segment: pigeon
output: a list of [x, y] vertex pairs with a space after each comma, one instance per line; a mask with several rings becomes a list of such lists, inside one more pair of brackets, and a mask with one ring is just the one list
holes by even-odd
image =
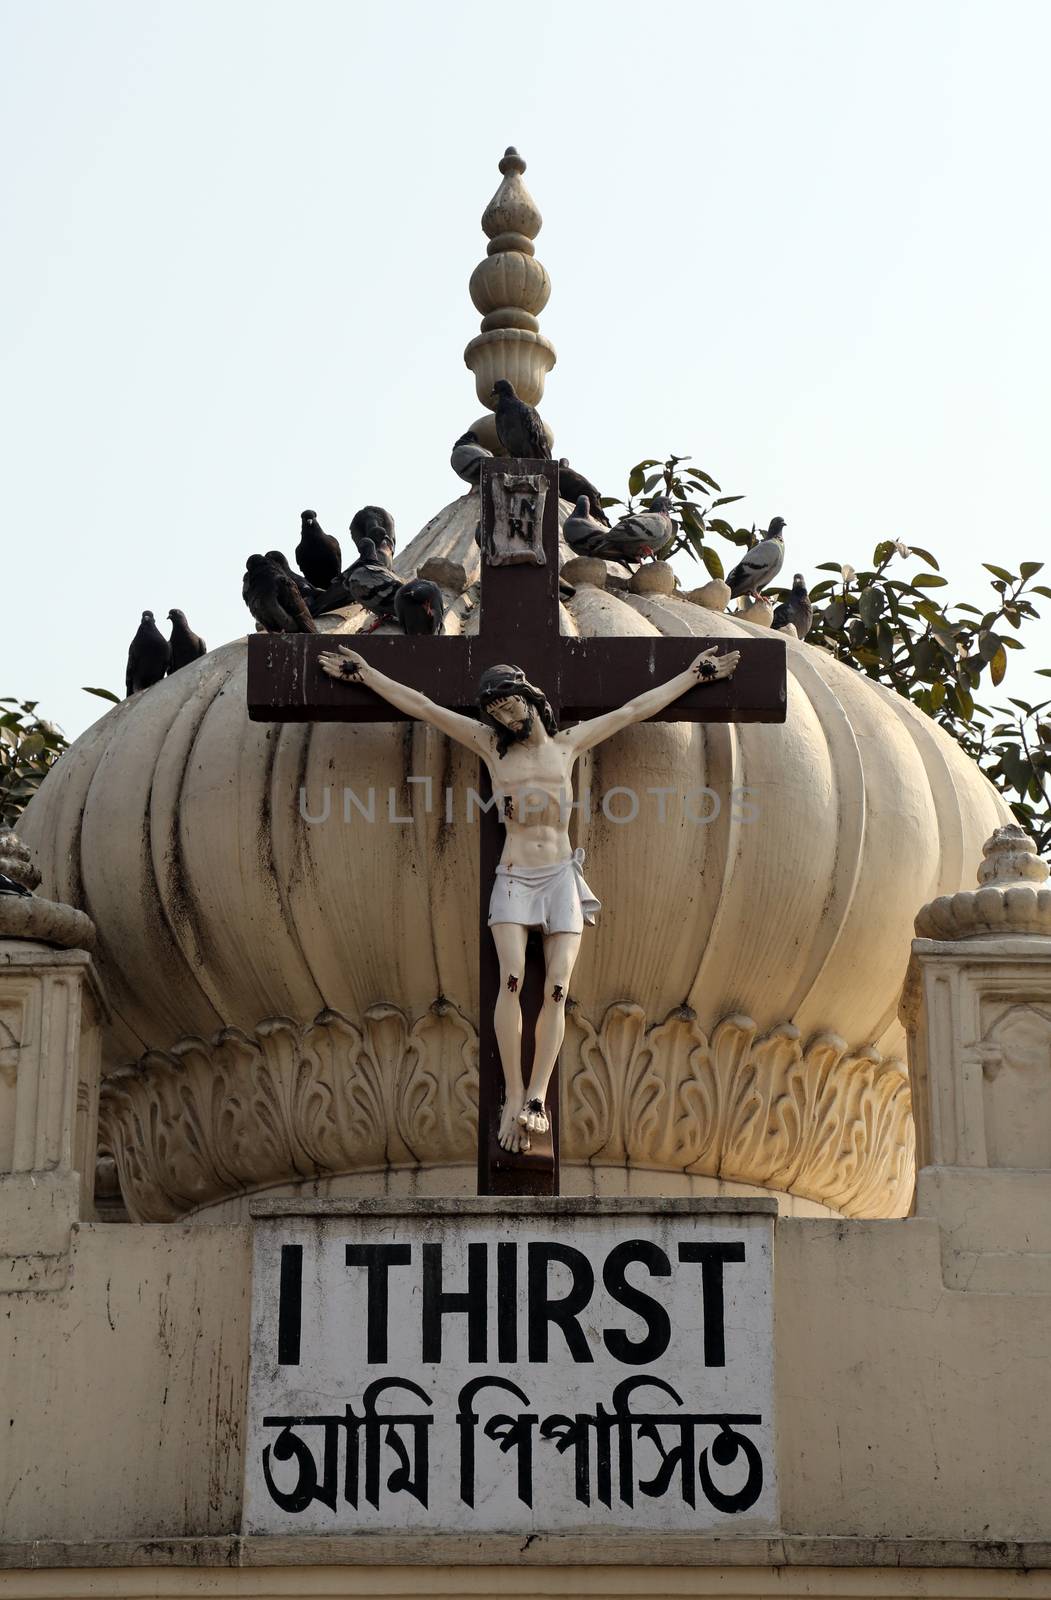
[[763, 587], [772, 582], [779, 572], [784, 560], [783, 531], [785, 524], [783, 517], [775, 517], [771, 521], [766, 537], [748, 551], [742, 559], [727, 575], [726, 581], [730, 588], [731, 598], [738, 598], [748, 593], [758, 600]]
[[496, 401], [495, 419], [497, 436], [510, 457], [551, 460], [550, 449], [544, 427], [537, 411], [519, 398], [512, 383], [505, 379], [498, 379], [494, 384], [491, 397]]
[[261, 554], [254, 554], [248, 557], [242, 591], [244, 600], [254, 618], [269, 632], [297, 632], [316, 633], [317, 629], [304, 600], [295, 584], [282, 570]]
[[577, 499], [573, 513], [566, 520], [562, 528], [562, 536], [576, 555], [592, 555], [597, 553], [593, 548], [594, 544], [604, 539], [606, 530], [590, 517], [589, 497], [582, 493]]
[[[402, 583], [386, 565], [365, 559], [364, 554], [362, 559], [347, 571], [345, 578], [349, 599], [362, 606], [376, 617], [375, 627], [396, 617], [396, 602]], [[371, 540], [362, 540], [363, 546], [376, 549]]]
[[142, 612], [142, 620], [129, 648], [126, 672], [126, 697], [147, 688], [160, 681], [168, 671], [171, 659], [171, 646], [158, 629], [152, 611], [147, 610]]
[[575, 504], [581, 496], [586, 496], [590, 503], [590, 515], [606, 527], [610, 526], [607, 514], [601, 504], [600, 492], [591, 482], [571, 468], [567, 459], [563, 458], [559, 462], [559, 494], [561, 498], [571, 501]]
[[0, 871], [0, 895], [23, 896], [31, 896], [32, 891], [26, 886]]
[[454, 472], [462, 479], [473, 486], [477, 486], [480, 480], [481, 470], [484, 461], [492, 458], [492, 452], [481, 445], [475, 433], [469, 430], [459, 438], [454, 444], [450, 458], [450, 464]]
[[390, 552], [386, 545], [378, 547], [373, 539], [362, 537], [358, 547], [359, 553], [357, 559], [322, 592], [315, 591], [314, 597], [309, 603], [312, 614], [316, 616], [339, 609], [355, 602], [352, 584], [353, 574], [363, 567], [384, 568], [393, 575], [393, 567]]
[[395, 614], [406, 635], [435, 634], [442, 632], [444, 620], [444, 598], [438, 584], [426, 579], [417, 578], [404, 583], [395, 594], [394, 601]]
[[280, 570], [291, 582], [297, 589], [309, 608], [320, 591], [300, 573], [295, 571], [290, 565], [283, 552], [275, 549], [265, 552], [265, 558]]
[[171, 609], [168, 614], [168, 619], [172, 624], [170, 639], [170, 661], [168, 669], [169, 675], [208, 653], [204, 640], [190, 629], [184, 612], [178, 609]]
[[[360, 555], [364, 541], [371, 540], [381, 553], [386, 549], [388, 556], [392, 556], [396, 546], [394, 518], [384, 507], [368, 505], [356, 512], [350, 524], [351, 537]], [[390, 565], [389, 559], [385, 564]]]
[[656, 497], [647, 511], [630, 514], [620, 519], [613, 528], [604, 528], [587, 517], [588, 495], [580, 495], [574, 513], [563, 526], [563, 535], [575, 553], [616, 561], [627, 567], [657, 553], [674, 536], [674, 526], [670, 514], [671, 502], [664, 497]]
[[313, 510], [306, 510], [301, 513], [302, 527], [300, 540], [295, 549], [296, 558], [300, 570], [312, 585], [324, 589], [339, 573], [342, 566], [342, 556], [339, 541], [323, 531]]
[[799, 639], [805, 639], [811, 628], [814, 614], [805, 579], [801, 573], [794, 574], [792, 589], [788, 598], [778, 604], [774, 611], [772, 625], [775, 630], [790, 624], [794, 627]]

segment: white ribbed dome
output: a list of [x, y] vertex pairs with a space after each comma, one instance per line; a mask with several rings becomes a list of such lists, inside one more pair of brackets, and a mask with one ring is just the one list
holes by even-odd
[[[25, 815], [22, 832], [44, 877], [43, 892], [86, 909], [98, 926], [98, 962], [115, 1012], [107, 1050], [109, 1067], [227, 1026], [250, 1032], [268, 1017], [307, 1023], [325, 1009], [356, 1019], [381, 1002], [417, 1019], [441, 996], [477, 1022], [477, 829], [465, 825], [461, 798], [452, 827], [443, 820], [440, 796], [450, 782], [461, 796], [475, 779], [475, 761], [429, 730], [402, 724], [252, 724], [246, 715], [246, 641], [240, 638], [106, 714], [64, 755]], [[972, 883], [984, 840], [1010, 816], [998, 795], [952, 740], [918, 710], [813, 647], [788, 639], [788, 713], [785, 725], [650, 724], [628, 730], [595, 753], [590, 781], [595, 797], [620, 785], [644, 799], [638, 822], [619, 826], [598, 812], [578, 825], [590, 882], [605, 906], [598, 928], [586, 936], [572, 988], [580, 1015], [596, 1025], [618, 1001], [641, 1007], [651, 1024], [686, 1006], [706, 1033], [734, 1014], [751, 1019], [761, 1033], [786, 1025], [806, 1040], [829, 1033], [852, 1050], [901, 1051], [896, 1009], [918, 907]], [[565, 607], [563, 628], [585, 634], [754, 636], [758, 628], [681, 600], [620, 595], [585, 587]], [[477, 498], [468, 494], [438, 514], [401, 558], [404, 573], [436, 554], [476, 565]], [[720, 816], [707, 827], [687, 820], [673, 798], [662, 826], [647, 787], [695, 790], [705, 784], [725, 799]], [[378, 792], [378, 821], [341, 820], [342, 785]], [[299, 815], [300, 786], [318, 814], [326, 784], [334, 788], [330, 821], [310, 826]], [[407, 792], [404, 779], [428, 773], [435, 783], [436, 808], [427, 816], [420, 785]], [[747, 789], [757, 820], [734, 821], [728, 794]], [[400, 815], [412, 795], [412, 823], [386, 821], [387, 793], [393, 785]], [[361, 612], [332, 624], [354, 632]]]

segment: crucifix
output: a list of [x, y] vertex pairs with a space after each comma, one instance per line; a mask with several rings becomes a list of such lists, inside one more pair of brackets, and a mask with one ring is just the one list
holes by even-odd
[[[485, 806], [480, 824], [478, 1191], [484, 1194], [557, 1194], [559, 1190], [557, 1052], [580, 931], [598, 905], [583, 879], [579, 852], [569, 851], [564, 801], [577, 753], [642, 717], [662, 720], [783, 722], [786, 714], [786, 647], [780, 638], [744, 640], [731, 652], [722, 641], [689, 637], [574, 638], [560, 634], [558, 468], [555, 462], [496, 459], [485, 463], [479, 487], [482, 560], [480, 628], [474, 637], [259, 634], [249, 638], [248, 709], [251, 720], [396, 721], [420, 715], [479, 753], [479, 790]], [[531, 1094], [534, 1066], [540, 1071], [544, 1090]], [[545, 806], [558, 806], [561, 820], [544, 815]]]

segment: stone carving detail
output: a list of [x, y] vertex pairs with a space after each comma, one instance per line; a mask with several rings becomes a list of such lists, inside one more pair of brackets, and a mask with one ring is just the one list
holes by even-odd
[[476, 1136], [477, 1040], [473, 1029], [454, 1007], [440, 1001], [412, 1025], [394, 1005], [374, 1005], [358, 1026], [335, 1011], [324, 1011], [307, 1027], [285, 1018], [265, 1019], [251, 1036], [235, 1028], [223, 1029], [209, 1041], [191, 1037], [166, 1052], [153, 1052], [104, 1079], [100, 1107], [100, 1147], [115, 1160], [126, 1205], [135, 1221], [164, 1221], [241, 1191], [323, 1174], [417, 1164], [420, 1149], [436, 1164], [471, 1160]]
[[979, 889], [938, 897], [920, 910], [914, 922], [917, 936], [945, 941], [1006, 934], [1030, 934], [1051, 935], [1051, 889], [1048, 885], [1049, 867], [1038, 856], [1035, 843], [1017, 823], [997, 828], [983, 848], [984, 859], [978, 870]]
[[0, 872], [31, 891], [36, 891], [41, 881], [41, 875], [33, 863], [31, 855], [28, 849], [12, 830], [0, 830]]
[[574, 1011], [572, 1022], [583, 1037], [578, 1058], [570, 1067], [563, 1090], [572, 1109], [565, 1125], [564, 1159], [702, 1173], [794, 1193], [851, 1215], [898, 1216], [907, 1211], [912, 1195], [914, 1160], [910, 1091], [902, 1063], [883, 1060], [875, 1050], [852, 1056], [842, 1038], [821, 1033], [803, 1049], [798, 1029], [786, 1022], [759, 1039], [755, 1022], [741, 1015], [727, 1017], [708, 1038], [685, 1007], [650, 1029], [640, 1007], [622, 1002], [608, 1010], [598, 1030]]
[[[543, 396], [545, 379], [557, 359], [553, 344], [539, 332], [538, 315], [548, 301], [551, 286], [547, 271], [536, 258], [533, 242], [542, 225], [542, 215], [521, 179], [527, 164], [512, 146], [498, 164], [503, 180], [482, 216], [482, 227], [489, 240], [486, 258], [476, 267], [470, 281], [470, 294], [476, 309], [482, 313], [481, 332], [470, 341], [464, 352], [465, 363], [475, 376], [478, 399], [491, 409], [492, 384], [500, 377], [510, 379], [523, 401], [536, 406]], [[491, 437], [479, 435], [481, 442], [492, 448]]]
[[[456, 1006], [442, 1000], [413, 1022], [395, 1005], [373, 1005], [359, 1023], [327, 1010], [305, 1027], [286, 1018], [266, 1019], [250, 1034], [228, 1027], [207, 1041], [195, 1037], [112, 1074], [103, 1082], [100, 1115], [101, 1150], [115, 1161], [129, 1214], [138, 1221], [167, 1221], [246, 1190], [351, 1171], [473, 1163], [476, 1139], [477, 1035]], [[903, 1216], [912, 1200], [914, 1154], [910, 1093], [903, 1066], [872, 1051], [852, 1055], [839, 1037], [822, 1033], [804, 1047], [797, 1029], [784, 1023], [760, 1039], [750, 1018], [731, 1015], [707, 1036], [686, 1008], [651, 1026], [641, 1007], [627, 1002], [610, 1006], [598, 1027], [573, 1009], [563, 1055], [564, 1160], [705, 1174], [793, 1193], [852, 1216]]]
[[986, 1159], [989, 1166], [1044, 1170], [1051, 1168], [1051, 1009], [1038, 998], [1018, 993], [1011, 997], [986, 995], [981, 1007], [984, 1032], [977, 1051], [981, 1062]]

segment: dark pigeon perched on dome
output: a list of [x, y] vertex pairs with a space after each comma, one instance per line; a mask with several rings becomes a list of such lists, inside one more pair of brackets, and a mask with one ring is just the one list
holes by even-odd
[[[355, 513], [350, 524], [351, 537], [360, 557], [364, 541], [371, 540], [381, 555], [385, 552], [388, 558], [393, 556], [396, 545], [395, 525], [393, 515], [381, 506], [367, 505]], [[390, 565], [389, 558], [385, 564]]]
[[611, 526], [605, 510], [602, 506], [600, 491], [585, 477], [571, 468], [567, 459], [563, 458], [559, 462], [559, 497], [576, 504], [582, 495], [589, 500], [590, 516], [607, 527]]
[[766, 536], [748, 551], [741, 561], [727, 574], [726, 581], [730, 588], [731, 598], [737, 598], [748, 594], [758, 601], [762, 588], [772, 582], [781, 569], [784, 559], [783, 530], [786, 524], [781, 516], [772, 519]]
[[794, 575], [792, 588], [788, 597], [777, 605], [774, 611], [772, 625], [775, 630], [781, 629], [788, 625], [792, 625], [800, 639], [805, 639], [813, 624], [814, 612], [804, 575], [798, 573]]
[[158, 683], [167, 674], [171, 659], [171, 646], [157, 627], [152, 611], [146, 610], [142, 612], [140, 624], [129, 647], [126, 671], [126, 697]]
[[316, 512], [308, 509], [301, 513], [301, 536], [295, 550], [298, 566], [309, 582], [318, 588], [324, 588], [337, 577], [342, 567], [342, 556], [340, 544], [336, 538], [325, 533], [318, 522]]
[[172, 625], [169, 641], [170, 647], [170, 662], [168, 670], [171, 674], [208, 653], [204, 639], [190, 629], [185, 613], [179, 609], [171, 609], [168, 614], [168, 618]]
[[321, 592], [301, 574], [292, 569], [284, 553], [276, 549], [265, 552], [265, 558], [282, 572], [297, 589], [309, 608], [312, 609], [313, 603]]
[[538, 412], [519, 398], [512, 383], [505, 379], [499, 379], [494, 383], [491, 398], [496, 401], [495, 418], [497, 434], [503, 447], [512, 458], [550, 460], [551, 454], [546, 433]]
[[261, 554], [249, 555], [241, 593], [253, 617], [267, 632], [318, 632], [303, 598], [293, 581], [282, 570]]
[[437, 634], [443, 631], [445, 603], [442, 592], [437, 584], [427, 579], [417, 578], [403, 583], [395, 595], [394, 604], [396, 618], [407, 635]]
[[393, 568], [390, 551], [386, 545], [379, 546], [370, 538], [361, 536], [356, 560], [327, 587], [325, 591], [318, 593], [311, 603], [312, 614], [318, 616], [359, 602], [353, 588], [353, 575], [363, 567], [382, 568], [393, 577]]

